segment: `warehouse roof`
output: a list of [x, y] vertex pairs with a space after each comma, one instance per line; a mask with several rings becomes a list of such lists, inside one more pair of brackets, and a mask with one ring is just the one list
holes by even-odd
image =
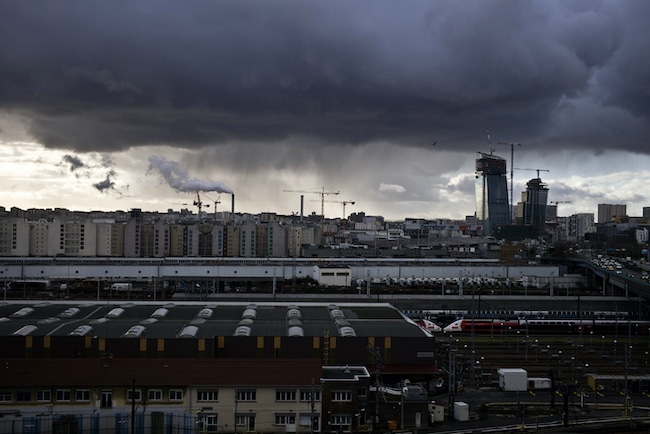
[[0, 336], [89, 336], [107, 338], [212, 338], [216, 336], [322, 336], [325, 331], [331, 336], [360, 336], [424, 337], [429, 335], [393, 306], [386, 303], [326, 303], [322, 302], [288, 303], [265, 302], [261, 303], [233, 302], [124, 302], [116, 303], [59, 301], [55, 302], [31, 301], [8, 301], [0, 303]]

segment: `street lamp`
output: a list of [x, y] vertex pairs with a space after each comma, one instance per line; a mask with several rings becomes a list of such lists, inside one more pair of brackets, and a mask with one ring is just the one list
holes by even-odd
[[411, 382], [407, 379], [403, 379], [401, 383], [401, 412], [400, 416], [401, 418], [400, 423], [400, 427], [403, 433], [405, 431], [404, 424], [404, 398], [409, 396], [408, 395], [408, 386]]

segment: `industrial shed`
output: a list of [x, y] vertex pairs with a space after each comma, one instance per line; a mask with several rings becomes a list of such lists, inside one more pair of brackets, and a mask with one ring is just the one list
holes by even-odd
[[218, 359], [254, 359], [262, 363], [268, 359], [319, 359], [323, 365], [352, 365], [367, 366], [372, 372], [381, 365], [383, 378], [406, 376], [426, 382], [438, 378], [435, 338], [389, 303], [263, 302], [119, 302], [115, 303], [79, 301], [8, 301], [0, 304], [0, 359], [109, 358], [180, 359], [195, 358]]
[[313, 279], [317, 281], [322, 286], [346, 287], [350, 287], [352, 283], [352, 271], [351, 267], [343, 266], [331, 266], [315, 265], [313, 268]]

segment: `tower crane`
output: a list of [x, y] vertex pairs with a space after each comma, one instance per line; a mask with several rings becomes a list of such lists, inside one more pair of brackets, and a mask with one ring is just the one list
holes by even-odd
[[338, 203], [342, 204], [343, 214], [342, 218], [344, 219], [346, 218], [345, 209], [346, 205], [354, 205], [355, 203], [355, 201], [331, 201], [327, 200], [323, 202], [334, 203]]
[[547, 169], [540, 169], [522, 168], [515, 168], [515, 170], [521, 170], [536, 171], [537, 173], [537, 177], [539, 180], [540, 176], [540, 171], [549, 172], [551, 171]]
[[513, 172], [514, 168], [514, 147], [516, 146], [520, 147], [522, 145], [518, 143], [517, 144], [508, 142], [498, 142], [498, 144], [505, 145], [509, 145], [511, 148], [511, 153], [510, 176], [510, 187], [511, 191], [510, 204], [511, 208], [513, 206], [514, 196]]
[[343, 215], [343, 219], [347, 218], [346, 217], [345, 208], [347, 204], [354, 205], [355, 203], [355, 201], [342, 201], [341, 204], [342, 202]]
[[556, 206], [556, 224], [559, 216], [557, 212], [558, 206], [560, 204], [568, 204], [573, 203], [570, 201], [550, 201], [551, 204]]
[[196, 191], [196, 198], [193, 203], [193, 205], [197, 206], [198, 210], [198, 218], [200, 222], [201, 216], [201, 210], [203, 203], [201, 200], [200, 193], [199, 191]]
[[569, 204], [573, 202], [569, 201], [551, 201], [550, 203], [555, 205], [556, 207], [556, 241], [559, 241], [559, 222], [558, 205], [561, 204]]
[[555, 204], [557, 206], [559, 204], [569, 204], [573, 202], [571, 201], [550, 201], [551, 204]]
[[[204, 203], [201, 198], [200, 191], [196, 191], [196, 198], [193, 203], [194, 206], [197, 206], [198, 210], [198, 216], [199, 222], [201, 219], [201, 215], [202, 207], [205, 206], [206, 208], [210, 208], [210, 204], [204, 204]], [[215, 212], [215, 222], [216, 220], [216, 207], [217, 203], [221, 203], [218, 200], [216, 201], [212, 201], [214, 202]], [[207, 195], [203, 192], [204, 196], [211, 200]]]
[[214, 203], [214, 220], [216, 223], [217, 219], [217, 204], [221, 203], [220, 200], [220, 196], [218, 196], [216, 200], [211, 198], [204, 193], [205, 198], [206, 197]]
[[325, 187], [321, 187], [321, 191], [305, 190], [283, 190], [283, 192], [303, 193], [310, 194], [319, 194], [321, 197], [320, 202], [321, 200], [321, 219], [324, 220], [324, 209], [325, 195], [337, 195], [341, 192], [337, 191], [333, 192], [334, 191], [325, 191]]

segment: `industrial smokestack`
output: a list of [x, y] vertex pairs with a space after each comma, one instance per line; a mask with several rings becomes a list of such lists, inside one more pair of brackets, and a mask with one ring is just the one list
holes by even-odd
[[231, 206], [232, 220], [234, 223], [235, 215], [235, 195], [234, 192], [231, 196]]
[[300, 220], [301, 224], [303, 222], [304, 204], [304, 195], [301, 195], [300, 198]]

